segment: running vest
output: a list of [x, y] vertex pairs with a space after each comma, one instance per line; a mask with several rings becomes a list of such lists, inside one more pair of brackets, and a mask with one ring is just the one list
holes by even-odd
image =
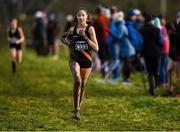
[[9, 32], [9, 37], [11, 38], [11, 42], [9, 43], [14, 44], [15, 44], [15, 41], [19, 39], [20, 39], [20, 34], [18, 29], [20, 28], [16, 28], [15, 32], [12, 32], [12, 29], [10, 27]]
[[[71, 47], [72, 48], [71, 53], [71, 59], [73, 59], [77, 61], [88, 61], [92, 62], [92, 49], [89, 45], [87, 41], [81, 36], [78, 34], [77, 33], [77, 25], [76, 27], [75, 25], [74, 30], [72, 35], [73, 43]], [[90, 38], [89, 29], [90, 26], [88, 25], [85, 31], [85, 35], [86, 34], [88, 38]]]

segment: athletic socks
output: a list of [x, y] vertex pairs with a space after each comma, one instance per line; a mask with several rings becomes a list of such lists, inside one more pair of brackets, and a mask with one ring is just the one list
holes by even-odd
[[16, 64], [13, 60], [12, 62], [12, 73], [15, 74], [16, 72]]

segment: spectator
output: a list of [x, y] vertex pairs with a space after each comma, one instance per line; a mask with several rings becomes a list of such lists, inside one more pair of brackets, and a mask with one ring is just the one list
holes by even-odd
[[154, 95], [154, 90], [157, 86], [158, 85], [159, 69], [160, 59], [162, 48], [162, 36], [160, 34], [160, 30], [158, 28], [154, 27], [152, 23], [153, 19], [151, 15], [147, 15], [145, 19], [146, 22], [144, 27], [142, 28], [141, 32], [143, 39], [143, 46], [142, 53], [144, 57], [147, 70], [148, 75], [149, 87], [150, 87], [149, 90], [148, 90], [151, 95]]
[[108, 22], [108, 18], [104, 16], [103, 12], [103, 8], [100, 6], [98, 6], [96, 10], [97, 17], [95, 18], [94, 23], [94, 27], [96, 32], [98, 44], [99, 44], [99, 50], [98, 54], [101, 61], [102, 67], [101, 74], [102, 72], [102, 78], [106, 77], [105, 76], [105, 69], [108, 58], [108, 51], [106, 42], [108, 34], [108, 33], [110, 30], [108, 24], [109, 26]]

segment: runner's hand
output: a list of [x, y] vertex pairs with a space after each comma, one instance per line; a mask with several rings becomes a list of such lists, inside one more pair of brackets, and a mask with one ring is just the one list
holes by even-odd
[[87, 37], [84, 30], [80, 30], [79, 32], [79, 36], [80, 35], [85, 38], [86, 37]]

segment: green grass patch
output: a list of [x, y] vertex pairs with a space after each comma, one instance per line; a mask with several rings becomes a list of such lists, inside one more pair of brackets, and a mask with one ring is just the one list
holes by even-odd
[[22, 64], [17, 66], [17, 74], [12, 77], [11, 68], [11, 61], [9, 51], [7, 47], [0, 50], [1, 55], [0, 56], [1, 61], [0, 66], [0, 130], [4, 131], [7, 130], [23, 130], [27, 131], [34, 130], [93, 130], [112, 130], [171, 130], [180, 130], [180, 99], [177, 97], [164, 97], [158, 96], [152, 97], [146, 94], [146, 90], [143, 85], [140, 73], [134, 73], [132, 77], [133, 83], [129, 86], [124, 85], [120, 82], [114, 85], [110, 84], [97, 83], [96, 81], [100, 75], [92, 73], [86, 86], [86, 90], [85, 97], [81, 111], [82, 115], [82, 121], [76, 121], [71, 118], [73, 107], [73, 92], [72, 94], [73, 81], [68, 64], [68, 54], [66, 49], [60, 50], [60, 57], [58, 61], [54, 61], [51, 56], [45, 57], [38, 57], [33, 51], [26, 49], [24, 51], [24, 60]]

